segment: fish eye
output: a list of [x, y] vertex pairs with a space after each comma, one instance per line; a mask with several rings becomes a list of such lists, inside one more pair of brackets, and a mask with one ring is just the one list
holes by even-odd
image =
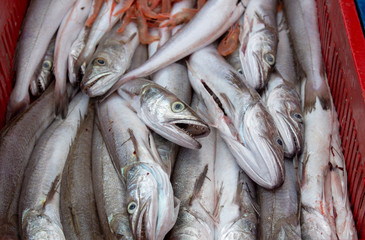
[[48, 60], [45, 60], [42, 65], [42, 68], [46, 70], [50, 70], [52, 67], [52, 62]]
[[105, 59], [103, 58], [97, 58], [93, 60], [93, 65], [95, 65], [104, 66], [105, 64]]
[[283, 143], [281, 138], [277, 138], [276, 141], [280, 146], [283, 146]]
[[295, 113], [294, 116], [299, 122], [302, 122], [303, 120], [302, 115], [298, 113]]
[[184, 103], [180, 102], [181, 101], [177, 101], [173, 103], [172, 106], [172, 111], [176, 113], [183, 111], [185, 108], [185, 107]]
[[238, 72], [241, 74], [243, 74], [243, 70], [241, 68], [237, 70], [239, 71]]
[[130, 202], [127, 207], [127, 210], [129, 214], [133, 214], [137, 208], [137, 204], [134, 202]]
[[272, 67], [275, 63], [275, 58], [273, 54], [269, 53], [267, 53], [267, 55], [266, 53], [264, 57], [266, 61], [266, 62], [270, 64]]

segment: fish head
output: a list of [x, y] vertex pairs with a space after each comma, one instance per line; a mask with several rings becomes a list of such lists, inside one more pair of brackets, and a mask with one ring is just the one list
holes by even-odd
[[303, 115], [301, 107], [300, 97], [294, 89], [284, 85], [278, 85], [269, 95], [267, 98], [267, 108], [270, 113], [281, 136], [284, 144], [284, 153], [286, 157], [292, 157], [295, 153], [299, 153], [301, 151], [303, 142], [303, 136], [304, 126]]
[[129, 167], [127, 171], [123, 170], [127, 189], [128, 196], [127, 211], [129, 215], [131, 229], [135, 239], [162, 239], [174, 225], [177, 218], [179, 206], [179, 201], [174, 197], [172, 187], [168, 176], [158, 164], [149, 164], [140, 162]]
[[240, 49], [240, 58], [243, 72], [246, 78], [248, 85], [253, 88], [257, 90], [263, 89], [266, 84], [268, 80], [269, 74], [275, 65], [276, 59], [277, 34], [270, 32], [272, 31], [264, 30], [249, 36], [251, 37], [246, 41], [244, 41]]
[[192, 149], [197, 149], [201, 148], [201, 144], [195, 139], [197, 138], [207, 136], [210, 131], [209, 127], [193, 109], [166, 89], [156, 84], [147, 84], [142, 88], [140, 101], [141, 111], [141, 117], [146, 124], [157, 133], [167, 139], [181, 146]]
[[269, 188], [273, 188], [281, 185], [284, 179], [285, 170], [284, 165], [283, 141], [274, 123], [274, 121], [269, 113], [264, 107], [261, 102], [257, 102], [257, 103], [249, 107], [246, 112], [239, 131], [243, 131], [244, 143], [250, 151], [262, 172], [265, 172], [264, 187]]
[[80, 84], [80, 87], [83, 92], [91, 97], [98, 96], [105, 94], [114, 84], [123, 73], [126, 69], [127, 65], [122, 63], [124, 58], [123, 54], [118, 54], [118, 51], [111, 47], [103, 49], [102, 51], [96, 51], [87, 67], [86, 66], [85, 74]]
[[52, 59], [46, 59], [40, 64], [42, 64], [39, 72], [35, 71], [38, 73], [35, 77], [31, 82], [30, 86], [30, 90], [33, 96], [39, 96], [45, 91], [49, 84], [50, 84], [52, 75], [53, 65]]

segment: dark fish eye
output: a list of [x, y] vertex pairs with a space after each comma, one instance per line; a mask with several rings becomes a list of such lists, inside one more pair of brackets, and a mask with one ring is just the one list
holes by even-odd
[[52, 63], [48, 60], [47, 60], [43, 62], [42, 67], [42, 68], [46, 70], [50, 70], [52, 66]]
[[181, 101], [177, 101], [173, 103], [172, 106], [172, 111], [177, 113], [178, 112], [182, 112], [180, 111], [184, 110], [185, 106], [184, 103], [180, 102]]
[[296, 114], [295, 112], [294, 117], [300, 120], [302, 119], [302, 118], [301, 114], [297, 113]]
[[237, 70], [239, 71], [238, 72], [241, 74], [243, 74], [243, 70], [241, 68]]
[[94, 65], [98, 65], [102, 66], [105, 65], [105, 59], [101, 58], [97, 58], [95, 59], [94, 59], [93, 63]]
[[275, 141], [281, 146], [283, 146], [283, 143], [281, 139], [279, 138]]
[[264, 55], [266, 62], [267, 60], [267, 64], [268, 62], [272, 67], [275, 63], [275, 58], [273, 54], [269, 53], [267, 53], [266, 55], [265, 53], [265, 57]]
[[131, 214], [136, 210], [137, 206], [138, 205], [134, 202], [130, 202], [128, 205], [127, 210], [129, 214]]

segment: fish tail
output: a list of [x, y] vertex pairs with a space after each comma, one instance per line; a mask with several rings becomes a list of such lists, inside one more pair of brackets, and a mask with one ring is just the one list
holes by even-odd
[[61, 114], [61, 116], [64, 120], [66, 118], [68, 111], [68, 105], [69, 103], [67, 93], [65, 90], [67, 88], [60, 89], [56, 83], [55, 94], [55, 114], [57, 115]]

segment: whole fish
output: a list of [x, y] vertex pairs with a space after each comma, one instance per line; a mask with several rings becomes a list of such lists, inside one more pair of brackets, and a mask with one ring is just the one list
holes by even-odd
[[90, 104], [87, 115], [83, 123], [80, 127], [79, 131], [70, 151], [66, 164], [63, 171], [60, 192], [60, 201], [61, 221], [66, 239], [74, 240], [79, 239], [103, 239], [102, 233], [99, 222], [96, 206], [92, 181], [91, 159], [92, 139], [94, 120], [94, 107]]
[[269, 74], [275, 64], [276, 51], [278, 40], [276, 18], [278, 0], [255, 0], [248, 3], [244, 16], [244, 22], [242, 26], [239, 39], [240, 41], [240, 53], [239, 51], [243, 71], [249, 86], [258, 90], [263, 89], [267, 82]]
[[126, 185], [129, 218], [131, 230], [135, 239], [162, 239], [173, 226], [176, 220], [179, 207], [179, 201], [174, 197], [172, 187], [165, 169], [162, 168], [163, 165], [156, 149], [155, 144], [150, 132], [133, 111], [128, 106], [126, 102], [116, 94], [97, 105], [97, 111], [103, 136], [115, 167], [119, 175]]
[[140, 118], [144, 123], [156, 133], [173, 142], [181, 146], [189, 148], [198, 149], [201, 147], [200, 143], [195, 139], [197, 138], [206, 136], [210, 130], [208, 125], [185, 103], [179, 99], [173, 94], [159, 85], [146, 79], [140, 78], [124, 84], [118, 91], [119, 95], [129, 102]]
[[33, 151], [26, 170], [22, 187], [19, 204], [20, 225], [22, 229], [22, 238], [27, 239], [65, 239], [62, 229], [59, 210], [59, 206], [60, 198], [59, 193], [63, 169], [72, 143], [80, 126], [80, 123], [86, 114], [88, 107], [89, 97], [80, 93], [75, 96], [70, 104], [70, 110], [66, 119], [56, 119], [43, 134], [37, 143]]
[[257, 239], [257, 231], [258, 219], [255, 207], [257, 206], [256, 199], [255, 186], [245, 173], [241, 170], [223, 139], [218, 134], [216, 142], [215, 157], [214, 176], [215, 182], [216, 210], [216, 216], [217, 220], [215, 228], [215, 239], [223, 240], [238, 239]]
[[83, 27], [88, 16], [91, 8], [92, 0], [77, 0], [73, 6], [69, 11], [65, 17], [64, 17], [57, 33], [56, 41], [55, 45], [54, 62], [54, 73], [56, 81], [55, 88], [55, 98], [56, 102], [55, 106], [56, 110], [56, 115], [61, 114], [64, 119], [67, 114], [68, 108], [67, 85], [67, 65], [68, 55], [70, 51], [71, 47], [73, 43], [77, 38], [79, 33]]
[[153, 56], [146, 61], [146, 63], [124, 75], [111, 89], [105, 87], [95, 92], [88, 91], [87, 94], [92, 97], [102, 95], [108, 91], [107, 95], [117, 90], [124, 82], [140, 77], [145, 77], [164, 67], [185, 57], [197, 50], [212, 43], [218, 38], [240, 17], [244, 10], [243, 3], [232, 0], [210, 0], [203, 7], [194, 17], [194, 18], [169, 39]]
[[91, 89], [97, 89], [101, 86], [112, 86], [118, 79], [129, 67], [134, 53], [139, 43], [138, 38], [138, 31], [135, 23], [129, 23], [123, 33], [118, 32], [119, 25], [117, 25], [107, 34], [103, 38], [100, 42], [97, 49], [93, 55], [91, 60], [86, 69], [85, 74], [81, 82], [80, 87], [85, 93]]
[[78, 59], [74, 65], [75, 69], [71, 72], [75, 73], [75, 76], [78, 77], [79, 72], [83, 65], [88, 65], [92, 57], [99, 42], [107, 32], [109, 32], [113, 27], [124, 15], [115, 15], [118, 11], [125, 7], [125, 4], [129, 1], [125, 0], [121, 0], [117, 4], [113, 1], [108, 1], [103, 4], [96, 19], [91, 27], [90, 31], [88, 35], [87, 40], [84, 47], [81, 52]]
[[134, 239], [129, 225], [129, 215], [127, 211], [127, 195], [124, 183], [119, 177], [117, 172], [114, 167], [108, 151], [100, 131], [98, 121], [95, 121], [93, 134], [92, 153], [92, 176], [96, 203], [101, 225], [106, 239]]
[[183, 148], [181, 148], [177, 158], [171, 180], [174, 190], [175, 196], [180, 199], [181, 203], [178, 217], [175, 225], [169, 234], [168, 239], [194, 239], [207, 240], [214, 239], [214, 228], [215, 220], [214, 216], [215, 204], [215, 192], [214, 169], [216, 154], [216, 142], [217, 134], [216, 130], [213, 130], [208, 137], [202, 139], [202, 147], [199, 151]]
[[54, 40], [53, 38], [48, 46], [45, 56], [44, 56], [41, 64], [41, 68], [39, 69], [39, 73], [34, 75], [38, 75], [38, 77], [32, 80], [30, 84], [30, 90], [32, 95], [37, 97], [41, 95], [47, 88], [50, 84], [53, 79], [53, 71], [52, 73], [53, 67], [54, 57], [55, 41], [55, 37]]
[[243, 76], [239, 73], [219, 55], [215, 46], [211, 45], [194, 53], [190, 57], [188, 63], [190, 83], [201, 100], [200, 112], [206, 116], [210, 125], [219, 129], [221, 135], [226, 142], [235, 157], [238, 164], [254, 182], [265, 188], [274, 188], [280, 186], [284, 180], [283, 143], [272, 118], [263, 105], [257, 92], [244, 84]]
[[52, 38], [60, 24], [63, 18], [76, 0], [66, 0], [62, 1], [56, 0], [51, 0], [46, 2], [42, 0], [34, 0], [29, 5], [26, 16], [24, 20], [24, 24], [18, 46], [17, 54], [15, 62], [16, 74], [15, 86], [11, 93], [7, 109], [6, 119], [8, 120], [19, 113], [25, 110], [28, 106], [30, 101], [29, 96], [29, 89], [30, 83], [34, 78], [39, 76], [34, 75], [37, 69], [40, 65], [49, 44]]
[[300, 206], [299, 191], [300, 191], [297, 179], [296, 169], [294, 168], [293, 159], [285, 159], [285, 167], [286, 173], [283, 185], [276, 189], [272, 190], [267, 190], [262, 188], [258, 188], [258, 196], [260, 204], [260, 224], [259, 231], [260, 229], [259, 239], [293, 239], [301, 240], [300, 217]]
[[17, 239], [18, 233], [18, 203], [24, 172], [31, 154], [38, 139], [46, 128], [51, 124], [55, 117], [54, 110], [54, 84], [51, 84], [45, 92], [38, 99], [33, 102], [27, 110], [17, 116], [2, 129], [0, 135], [0, 223], [0, 238]]

